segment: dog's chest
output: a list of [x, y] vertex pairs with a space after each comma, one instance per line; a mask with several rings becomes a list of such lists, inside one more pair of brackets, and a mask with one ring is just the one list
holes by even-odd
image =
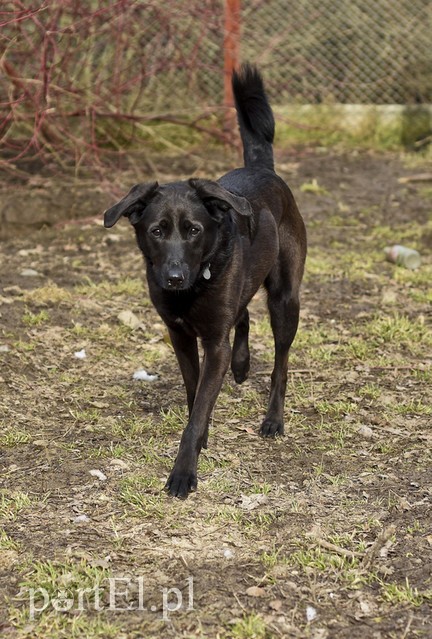
[[215, 304], [201, 298], [199, 298], [188, 306], [180, 305], [174, 305], [169, 309], [168, 313], [162, 313], [162, 318], [168, 326], [175, 328], [180, 328], [186, 333], [192, 337], [207, 338], [212, 338], [217, 337], [224, 322], [221, 322], [221, 315], [223, 315], [223, 310], [221, 307], [215, 308]]

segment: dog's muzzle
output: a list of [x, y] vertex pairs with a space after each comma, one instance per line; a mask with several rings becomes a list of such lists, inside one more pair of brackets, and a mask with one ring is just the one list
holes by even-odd
[[173, 290], [179, 290], [184, 288], [185, 284], [185, 276], [183, 271], [181, 267], [176, 265], [171, 266], [166, 273], [166, 288]]

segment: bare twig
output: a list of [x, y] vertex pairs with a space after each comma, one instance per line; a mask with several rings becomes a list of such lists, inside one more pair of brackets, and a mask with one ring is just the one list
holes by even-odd
[[364, 556], [362, 563], [362, 567], [366, 569], [370, 567], [378, 555], [380, 551], [393, 534], [395, 533], [396, 529], [395, 525], [391, 524], [380, 532], [372, 546], [367, 550]]
[[359, 552], [349, 550], [327, 541], [319, 537], [315, 537], [316, 541], [320, 546], [337, 554], [350, 558], [363, 557], [363, 554]]

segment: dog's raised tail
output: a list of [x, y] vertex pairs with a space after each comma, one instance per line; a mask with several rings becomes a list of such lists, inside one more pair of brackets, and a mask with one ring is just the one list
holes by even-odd
[[243, 64], [239, 71], [233, 71], [232, 85], [241, 137], [243, 145], [245, 167], [259, 167], [274, 169], [273, 148], [273, 143], [275, 126], [273, 113], [266, 95], [262, 77], [256, 67], [250, 64]]

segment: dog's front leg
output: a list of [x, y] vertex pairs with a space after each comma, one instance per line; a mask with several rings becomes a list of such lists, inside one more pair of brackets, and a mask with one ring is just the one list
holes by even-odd
[[189, 414], [191, 416], [195, 398], [196, 390], [199, 378], [199, 372], [200, 368], [197, 341], [196, 337], [189, 336], [180, 326], [175, 328], [169, 328], [170, 337], [179, 365], [186, 389]]
[[200, 373], [198, 385], [190, 417], [181, 439], [179, 450], [174, 467], [166, 484], [166, 488], [171, 495], [185, 499], [190, 491], [196, 490], [197, 484], [197, 464], [199, 454], [206, 440], [209, 419], [222, 385], [224, 376], [229, 366], [231, 355], [231, 350], [228, 335], [221, 340], [203, 340], [204, 355]]

